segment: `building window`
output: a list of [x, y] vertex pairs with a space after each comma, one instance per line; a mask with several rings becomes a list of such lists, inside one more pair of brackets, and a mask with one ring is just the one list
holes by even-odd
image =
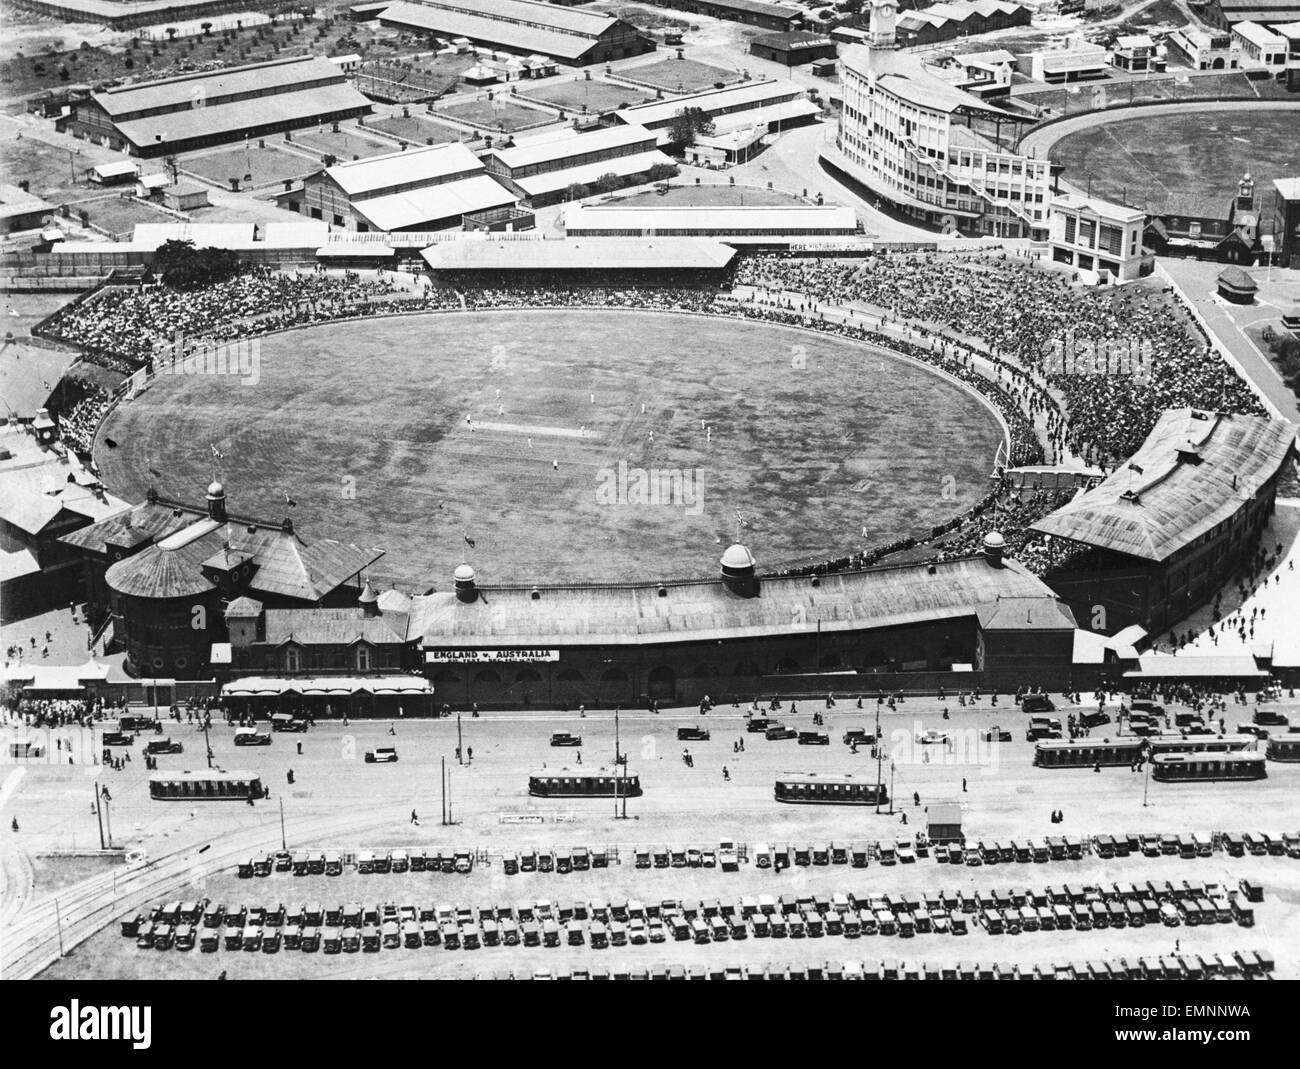
[[363, 644], [357, 647], [357, 669], [360, 671], [369, 671], [372, 667], [371, 647]]
[[299, 649], [296, 647], [289, 647], [286, 651], [286, 668], [288, 672], [295, 673], [299, 671], [301, 662]]

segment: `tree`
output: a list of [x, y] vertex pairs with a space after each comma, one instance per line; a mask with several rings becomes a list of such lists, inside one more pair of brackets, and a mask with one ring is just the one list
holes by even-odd
[[588, 195], [588, 191], [587, 187], [579, 183], [572, 183], [565, 189], [565, 199], [571, 201], [576, 200], [580, 200]]
[[668, 164], [656, 164], [651, 167], [647, 173], [647, 177], [648, 181], [653, 182], [666, 181], [675, 175], [677, 169], [673, 166]]
[[701, 108], [694, 106], [678, 110], [670, 120], [669, 131], [670, 138], [673, 143], [684, 148], [694, 145], [697, 135], [710, 135], [714, 129], [714, 123]]
[[206, 21], [200, 24], [204, 37], [210, 37], [213, 24], [209, 21]]
[[594, 188], [598, 193], [605, 194], [611, 193], [620, 188], [621, 182], [620, 178], [613, 173], [607, 173], [597, 178], [594, 184]]
[[165, 31], [168, 37], [169, 41], [174, 41], [178, 32], [178, 29], [174, 27], [168, 27]]
[[214, 284], [232, 276], [239, 270], [238, 256], [234, 251], [209, 247], [196, 248], [190, 240], [171, 240], [162, 244], [155, 253], [152, 269], [170, 287], [183, 290], [196, 289]]

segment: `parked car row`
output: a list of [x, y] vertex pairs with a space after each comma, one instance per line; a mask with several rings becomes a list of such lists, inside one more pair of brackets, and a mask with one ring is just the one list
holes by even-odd
[[[1037, 839], [992, 839], [931, 843], [922, 831], [912, 838], [864, 843], [828, 842], [773, 845], [758, 842], [744, 849], [726, 841], [715, 848], [678, 846], [636, 847], [631, 851], [635, 868], [721, 868], [734, 872], [745, 858], [757, 867], [779, 870], [791, 867], [842, 865], [864, 868], [873, 860], [886, 867], [934, 855], [935, 862], [972, 867], [1000, 864], [1080, 860], [1090, 853], [1104, 860], [1140, 855], [1144, 857], [1176, 856], [1188, 859], [1211, 857], [1219, 849], [1231, 856], [1285, 856], [1300, 860], [1300, 832], [1128, 833], [1122, 835], [1054, 836]], [[350, 861], [362, 875], [416, 872], [471, 873], [475, 863], [474, 851], [445, 849], [360, 851]], [[501, 859], [505, 875], [534, 872], [565, 874], [607, 867], [620, 859], [616, 850], [580, 846], [504, 852]], [[341, 875], [345, 866], [344, 855], [337, 851], [281, 851], [255, 855], [237, 864], [240, 878], [265, 877], [277, 872], [302, 875]]]
[[423, 946], [474, 949], [480, 946], [639, 945], [673, 940], [706, 943], [749, 938], [857, 937], [874, 935], [967, 934], [970, 916], [991, 934], [1209, 923], [1253, 924], [1253, 911], [1242, 901], [1261, 902], [1264, 890], [1250, 880], [1242, 880], [1238, 889], [1226, 890], [1221, 885], [1146, 881], [1105, 886], [1066, 885], [1039, 889], [938, 891], [915, 894], [859, 893], [756, 895], [730, 900], [640, 902], [635, 900], [552, 902], [548, 900], [476, 908], [449, 904], [350, 903], [228, 907], [208, 901], [173, 901], [121, 921], [121, 932], [143, 949], [193, 949], [245, 949], [279, 951], [282, 937], [285, 949], [330, 949], [337, 934], [339, 951]]
[[626, 964], [609, 968], [538, 970], [529, 975], [506, 972], [483, 974], [475, 978], [508, 980], [519, 979], [548, 980], [892, 980], [986, 980], [1245, 979], [1270, 979], [1276, 963], [1267, 951], [1238, 951], [1206, 956], [1183, 954], [1171, 956], [1039, 964], [961, 962], [955, 965], [924, 962], [878, 961], [854, 961], [807, 964], [796, 963], [741, 966], [680, 966], [631, 967]]

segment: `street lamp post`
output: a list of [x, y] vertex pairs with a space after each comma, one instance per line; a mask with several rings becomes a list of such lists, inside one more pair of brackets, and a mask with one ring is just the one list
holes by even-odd
[[894, 762], [891, 759], [891, 783], [889, 795], [890, 809], [890, 815], [892, 816], [894, 812], [894, 788], [895, 766]]
[[878, 701], [876, 708], [875, 741], [875, 746], [877, 754], [877, 787], [875, 811], [878, 815], [880, 811], [880, 793], [882, 785], [882, 755], [880, 731], [880, 702]]

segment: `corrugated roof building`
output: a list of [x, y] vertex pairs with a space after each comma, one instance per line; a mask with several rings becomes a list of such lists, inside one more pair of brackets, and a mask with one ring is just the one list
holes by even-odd
[[159, 156], [356, 117], [372, 110], [369, 101], [349, 84], [343, 70], [323, 57], [298, 57], [129, 85], [91, 94], [55, 125], [60, 130], [136, 156]]
[[371, 231], [429, 231], [460, 226], [464, 214], [513, 206], [517, 198], [507, 189], [489, 176], [483, 164], [462, 142], [418, 148], [331, 166], [308, 176], [293, 209], [332, 226], [363, 233]]
[[385, 8], [379, 15], [380, 24], [437, 35], [450, 40], [464, 38], [473, 43], [527, 56], [539, 54], [569, 65], [587, 65], [630, 57], [654, 50], [654, 44], [629, 23], [612, 16], [526, 0], [401, 0]]

